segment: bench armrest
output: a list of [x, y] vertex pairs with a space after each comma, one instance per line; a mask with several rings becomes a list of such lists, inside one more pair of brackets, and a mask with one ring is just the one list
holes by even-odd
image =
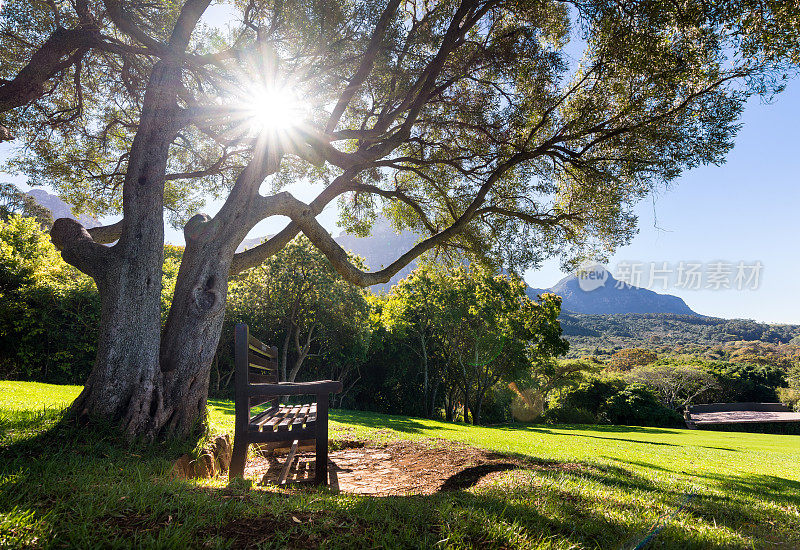
[[332, 393], [338, 393], [342, 391], [343, 387], [341, 381], [323, 380], [322, 381], [306, 382], [294, 382], [296, 383], [285, 382], [270, 384], [249, 384], [249, 396], [277, 395], [325, 394]]

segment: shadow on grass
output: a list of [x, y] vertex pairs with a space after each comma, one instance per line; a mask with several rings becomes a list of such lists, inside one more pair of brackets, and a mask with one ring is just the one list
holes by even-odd
[[585, 431], [589, 430], [602, 433], [620, 434], [625, 433], [648, 433], [663, 434], [678, 433], [668, 430], [622, 426], [580, 425], [561, 425], [551, 428], [513, 424], [514, 425], [497, 426], [493, 426], [494, 428], [507, 431], [511, 431], [532, 432], [550, 435], [569, 437], [579, 437], [635, 443], [645, 444], [657, 446], [667, 446], [676, 447], [685, 446], [672, 443], [649, 441], [637, 439], [618, 437], [607, 437], [600, 435], [591, 435], [583, 433], [577, 433], [577, 431]]
[[143, 443], [142, 441], [127, 441], [117, 427], [102, 419], [94, 419], [90, 422], [76, 420], [68, 409], [47, 409], [40, 411], [9, 411], [0, 409], [0, 433], [3, 437], [0, 441], [0, 473], [10, 465], [34, 457], [57, 457], [66, 453], [87, 457], [108, 457], [112, 455], [129, 456], [133, 453], [146, 454], [153, 457], [170, 457], [192, 450], [194, 443], [189, 440], [180, 441]]
[[733, 474], [705, 472], [701, 474], [694, 474], [715, 483], [722, 490], [728, 493], [742, 493], [749, 497], [756, 499], [762, 498], [769, 494], [772, 500], [796, 507], [800, 506], [800, 482], [771, 475], [759, 474]]
[[[487, 474], [519, 467], [518, 461], [465, 469], [443, 483], [443, 492], [427, 496], [370, 497], [336, 494], [324, 489], [296, 488], [284, 493], [249, 489], [246, 483], [224, 487], [167, 480], [163, 473], [180, 450], [166, 446], [134, 447], [125, 444], [114, 429], [81, 427], [53, 412], [5, 418], [0, 427], [14, 431], [17, 441], [0, 447], [0, 518], [17, 510], [29, 510], [43, 523], [27, 525], [43, 545], [58, 541], [71, 547], [111, 546], [123, 540], [132, 546], [151, 547], [251, 546], [360, 548], [365, 547], [434, 547], [438, 544], [453, 547], [520, 547], [552, 545], [571, 547], [630, 548], [643, 538], [657, 516], [675, 509], [683, 493], [667, 483], [657, 483], [641, 473], [617, 466], [527, 459], [531, 469], [529, 477], [464, 492]], [[800, 484], [770, 476], [740, 477], [732, 480], [709, 475], [712, 486], [727, 483], [734, 495], [701, 495], [686, 514], [669, 523], [657, 537], [661, 548], [714, 548], [716, 542], [702, 537], [718, 523], [734, 531], [773, 531], [790, 541], [791, 513], [776, 511], [765, 517], [738, 493], [756, 499], [767, 494], [788, 491], [792, 503], [800, 493]], [[335, 419], [372, 427], [388, 427], [402, 431], [422, 430], [426, 425], [412, 420], [337, 411]], [[0, 520], [0, 539], [6, 530], [21, 529]]]
[[427, 426], [422, 422], [409, 417], [386, 415], [379, 415], [372, 413], [339, 409], [331, 410], [331, 420], [337, 422], [377, 429], [389, 429], [405, 433], [421, 434], [425, 431], [432, 431], [453, 430], [456, 428], [451, 428], [445, 425], [438, 425], [435, 427]]
[[662, 435], [667, 435], [682, 434], [683, 432], [667, 428], [659, 428], [636, 426], [606, 425], [600, 424], [564, 424], [548, 425], [512, 423], [492, 426], [498, 429], [522, 431], [530, 431], [550, 434], [555, 435], [571, 435], [569, 434], [558, 433], [565, 431], [588, 430], [605, 433], [638, 433]]

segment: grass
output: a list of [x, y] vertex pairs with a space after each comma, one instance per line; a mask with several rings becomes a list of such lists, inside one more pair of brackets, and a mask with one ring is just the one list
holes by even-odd
[[[662, 527], [646, 548], [800, 548], [800, 436], [792, 436], [614, 426], [511, 426], [477, 427], [404, 417], [348, 411], [331, 411], [334, 437], [377, 439], [436, 438], [458, 441], [554, 466], [503, 474], [492, 486], [425, 496], [383, 498], [337, 494], [324, 490], [258, 491], [241, 482], [228, 487], [224, 480], [200, 482], [171, 481], [166, 474], [181, 448], [156, 446], [145, 449], [124, 446], [111, 428], [86, 430], [62, 422], [60, 409], [76, 396], [80, 388], [0, 381], [0, 547], [225, 547], [446, 548], [488, 547], [554, 549], [599, 548], [634, 548], [658, 524]], [[215, 399], [209, 406], [213, 432], [233, 431], [232, 403]]]

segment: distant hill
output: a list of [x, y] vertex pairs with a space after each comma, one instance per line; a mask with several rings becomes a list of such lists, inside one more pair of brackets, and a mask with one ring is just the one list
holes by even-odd
[[684, 315], [698, 315], [679, 297], [666, 294], [660, 294], [650, 290], [629, 285], [616, 280], [606, 271], [607, 277], [604, 284], [592, 290], [583, 290], [577, 276], [573, 274], [565, 277], [548, 289], [527, 289], [528, 296], [533, 297], [544, 292], [554, 293], [562, 297], [562, 309], [570, 312], [588, 314], [666, 313]]
[[[340, 246], [364, 258], [370, 270], [378, 270], [391, 264], [400, 255], [414, 246], [418, 237], [408, 230], [397, 234], [386, 219], [380, 218], [375, 223], [370, 236], [361, 238], [343, 232], [335, 239]], [[393, 285], [404, 278], [417, 267], [417, 262], [413, 261], [400, 270], [388, 283], [377, 285], [370, 287], [375, 292], [388, 292]]]
[[[563, 297], [562, 309], [572, 312], [590, 314], [655, 313], [664, 313], [686, 315], [698, 315], [679, 297], [658, 293], [619, 282], [608, 273], [604, 285], [592, 291], [586, 291], [581, 288], [577, 277], [573, 275], [566, 276], [550, 289], [539, 289], [529, 288], [525, 291], [535, 300], [536, 295], [545, 292], [555, 293]], [[401, 254], [409, 249], [416, 243], [417, 237], [407, 230], [397, 234], [386, 219], [380, 218], [375, 223], [370, 236], [361, 238], [342, 232], [335, 240], [344, 248], [364, 258], [369, 268], [375, 270], [387, 266]], [[393, 284], [405, 277], [417, 266], [417, 262], [412, 262], [391, 279], [389, 283], [371, 287], [374, 292], [388, 292]], [[255, 246], [267, 237], [244, 240], [238, 251]]]
[[49, 193], [43, 189], [39, 188], [34, 188], [26, 193], [32, 197], [42, 206], [50, 210], [53, 220], [60, 218], [70, 218], [78, 221], [86, 228], [98, 227], [100, 224], [98, 220], [88, 215], [80, 215], [76, 217], [72, 211], [72, 207], [57, 196]]

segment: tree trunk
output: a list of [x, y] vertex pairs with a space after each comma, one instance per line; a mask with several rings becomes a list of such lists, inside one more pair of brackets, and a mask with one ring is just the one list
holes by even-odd
[[285, 381], [288, 382], [295, 382], [296, 377], [304, 361], [309, 355], [314, 325], [310, 325], [305, 342], [301, 347], [300, 342], [300, 327], [295, 327], [294, 338], [297, 357], [294, 365]]
[[161, 282], [160, 268], [154, 269], [151, 262], [140, 259], [123, 262], [108, 271], [106, 281], [98, 281], [102, 304], [98, 348], [94, 365], [82, 392], [73, 404], [73, 410], [82, 416], [98, 417], [120, 424], [124, 432], [130, 436], [153, 434], [157, 427], [156, 414], [162, 403], [162, 381], [159, 367], [160, 306], [158, 296]]
[[295, 329], [294, 325], [291, 320], [287, 322], [286, 334], [281, 348], [280, 371], [280, 381], [287, 381], [288, 369], [289, 345], [292, 335], [292, 334]]
[[430, 417], [428, 405], [429, 401], [429, 383], [428, 360], [426, 341], [424, 333], [420, 333], [420, 338], [422, 355], [423, 375], [423, 404], [424, 410], [423, 412], [425, 417]]
[[123, 222], [121, 236], [117, 244], [110, 248], [94, 243], [86, 230], [76, 222], [66, 219], [57, 220], [50, 234], [65, 260], [93, 277], [96, 281], [102, 302], [100, 330], [96, 360], [84, 389], [72, 407], [78, 414], [100, 417], [119, 423], [127, 435], [152, 438], [160, 428], [163, 407], [162, 378], [159, 362], [161, 273], [163, 265], [164, 226], [163, 221], [163, 181], [169, 148], [178, 129], [176, 95], [180, 80], [180, 62], [161, 60], [153, 69], [145, 95], [139, 129], [132, 144], [123, 191]]
[[482, 397], [478, 394], [473, 401], [473, 405], [470, 410], [471, 410], [472, 422], [473, 425], [479, 425], [481, 420]]
[[228, 282], [228, 275], [235, 245], [225, 239], [203, 234], [204, 226], [209, 222], [202, 216], [195, 216], [186, 227], [187, 244], [180, 267], [173, 300], [161, 340], [160, 362], [164, 387], [164, 407], [161, 430], [170, 434], [187, 435], [199, 429], [201, 422], [205, 419], [210, 371], [219, 341], [223, 322]]
[[436, 409], [435, 404], [436, 406], [436, 399], [440, 383], [436, 383], [433, 387], [432, 395], [430, 400], [429, 409], [431, 413], [430, 417], [433, 418], [433, 414]]

